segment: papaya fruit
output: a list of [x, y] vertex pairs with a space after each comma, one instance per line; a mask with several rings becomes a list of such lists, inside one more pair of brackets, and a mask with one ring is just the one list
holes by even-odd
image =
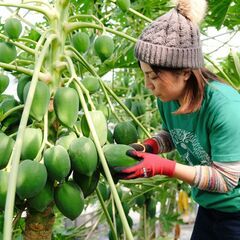
[[33, 160], [36, 157], [39, 150], [40, 149], [43, 137], [41, 129], [37, 128], [31, 128], [27, 127], [25, 130], [23, 138], [23, 141], [21, 153], [21, 160], [29, 159]]
[[52, 183], [48, 182], [47, 182], [43, 189], [34, 197], [28, 199], [27, 201], [27, 205], [28, 205], [30, 209], [34, 209], [34, 210], [39, 212], [43, 212], [54, 199], [54, 189]]
[[123, 11], [127, 11], [130, 7], [131, 3], [130, 0], [117, 0], [116, 3], [121, 10]]
[[147, 203], [146, 201], [147, 213], [148, 217], [153, 218], [155, 218], [156, 212], [156, 206], [157, 202], [153, 199], [152, 198], [148, 199]]
[[81, 213], [84, 207], [84, 203], [83, 194], [79, 186], [75, 183], [73, 181], [69, 181], [62, 184], [57, 187], [54, 191], [54, 199], [57, 207], [62, 214], [68, 218], [72, 220], [73, 220], [78, 217]]
[[6, 75], [0, 73], [0, 94], [2, 94], [7, 88], [9, 84], [9, 77]]
[[0, 169], [2, 169], [6, 167], [9, 161], [12, 151], [14, 144], [14, 140], [12, 138], [8, 136], [4, 133], [0, 132], [0, 164]]
[[66, 149], [63, 147], [59, 145], [58, 145], [47, 149], [44, 153], [44, 163], [47, 169], [48, 175], [51, 178], [49, 179], [60, 181], [64, 179], [69, 173], [71, 168], [71, 164], [69, 155]]
[[[47, 84], [41, 81], [38, 81], [34, 95], [30, 111], [31, 118], [32, 117], [38, 121], [40, 121], [43, 119], [44, 115], [48, 109], [49, 104], [50, 100], [50, 92], [49, 88]], [[24, 97], [24, 101], [25, 103], [28, 95], [31, 82], [28, 82], [25, 86], [23, 95]]]
[[92, 194], [96, 188], [97, 187], [100, 176], [100, 172], [99, 171], [95, 171], [91, 176], [87, 176], [82, 174], [75, 171], [73, 173], [73, 178], [74, 182], [78, 184], [81, 189], [83, 193], [84, 197], [85, 198]]
[[22, 199], [34, 197], [43, 189], [46, 183], [47, 179], [47, 171], [45, 165], [35, 161], [29, 160], [25, 160], [21, 162], [20, 162], [18, 171], [17, 182], [16, 191], [20, 199]]
[[0, 62], [7, 63], [9, 63], [15, 60], [17, 56], [17, 52], [16, 48], [12, 43], [0, 42]]
[[71, 132], [67, 135], [65, 135], [58, 138], [56, 142], [56, 145], [60, 145], [64, 147], [67, 151], [68, 150], [70, 145], [73, 140], [77, 139], [77, 137], [75, 133], [73, 132]]
[[72, 42], [75, 49], [80, 53], [85, 53], [88, 49], [90, 45], [90, 39], [87, 33], [83, 32], [79, 32], [75, 34], [74, 34], [72, 38]]
[[62, 124], [67, 127], [72, 128], [75, 123], [76, 123], [78, 116], [79, 104], [79, 100], [78, 95], [75, 89], [71, 88], [63, 87], [61, 87], [57, 89], [57, 90], [54, 97], [54, 110], [57, 116], [57, 117]]
[[97, 38], [94, 43], [94, 47], [95, 51], [101, 60], [103, 61], [110, 57], [112, 54], [114, 50], [114, 43], [112, 38], [106, 35], [102, 35], [98, 37]]
[[19, 38], [20, 35], [22, 31], [22, 25], [20, 21], [18, 19], [14, 18], [8, 18], [5, 23], [4, 26], [4, 30], [8, 37], [12, 39], [16, 39]]
[[1, 182], [0, 187], [0, 210], [4, 210], [6, 201], [6, 198], [8, 186], [9, 173], [5, 171], [0, 171], [0, 184]]
[[23, 94], [24, 92], [24, 88], [29, 81], [31, 80], [31, 76], [25, 75], [23, 75], [23, 77], [22, 75], [18, 81], [17, 88], [17, 95], [20, 101], [23, 102], [24, 100]]
[[[91, 117], [99, 140], [102, 147], [107, 141], [107, 122], [105, 117], [102, 111], [96, 110], [92, 111], [89, 111], [89, 113]], [[92, 139], [93, 139], [92, 135], [90, 132], [90, 130], [87, 122], [86, 115], [84, 114], [81, 119], [81, 128], [84, 136], [89, 137]]]
[[127, 155], [126, 156], [126, 151], [130, 150], [134, 150], [131, 146], [127, 145], [119, 144], [108, 144], [103, 147], [103, 151], [109, 166], [112, 167], [129, 167], [139, 162], [135, 159]]
[[91, 176], [96, 170], [98, 162], [98, 156], [97, 151], [95, 145], [91, 139], [89, 138], [84, 137], [80, 137], [72, 141], [69, 148], [69, 153], [72, 165], [72, 168], [76, 171], [87, 176]]
[[100, 89], [100, 85], [99, 81], [96, 77], [90, 76], [86, 77], [81, 80], [81, 82], [84, 86], [89, 92], [91, 94], [95, 93], [96, 92]]
[[131, 112], [137, 117], [143, 115], [146, 111], [146, 109], [144, 103], [137, 101], [133, 101], [135, 102], [132, 102], [131, 108]]
[[113, 134], [114, 140], [119, 144], [124, 144], [126, 145], [137, 142], [138, 138], [138, 134], [137, 130], [133, 124], [129, 122], [119, 122], [121, 123], [117, 123], [114, 129]]

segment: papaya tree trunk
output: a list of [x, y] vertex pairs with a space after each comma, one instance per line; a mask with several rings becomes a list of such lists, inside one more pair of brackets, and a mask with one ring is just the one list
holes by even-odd
[[52, 205], [45, 210], [45, 211], [41, 213], [39, 212], [35, 212], [33, 213], [27, 210], [27, 214], [26, 218], [25, 223], [24, 240], [51, 240], [52, 236], [52, 231], [55, 219], [55, 218]]

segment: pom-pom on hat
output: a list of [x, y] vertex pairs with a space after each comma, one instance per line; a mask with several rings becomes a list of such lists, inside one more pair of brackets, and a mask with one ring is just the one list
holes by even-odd
[[176, 8], [174, 8], [154, 21], [147, 27], [143, 31], [138, 40], [135, 47], [135, 55], [139, 60], [152, 65], [173, 68], [200, 68], [204, 65], [202, 49], [200, 39], [200, 33], [198, 25], [204, 17], [207, 7], [206, 0], [177, 0], [176, 3]]

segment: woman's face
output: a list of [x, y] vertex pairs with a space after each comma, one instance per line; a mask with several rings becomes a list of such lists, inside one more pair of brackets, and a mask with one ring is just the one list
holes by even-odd
[[165, 102], [173, 100], [177, 100], [181, 103], [184, 97], [185, 89], [187, 81], [188, 80], [190, 76], [190, 72], [189, 70], [185, 70], [180, 73], [177, 73], [165, 70], [161, 70], [158, 74], [158, 75], [151, 69], [150, 65], [147, 64], [143, 62], [140, 62], [140, 65], [145, 77], [145, 87], [152, 91], [153, 95], [160, 98], [161, 100]]

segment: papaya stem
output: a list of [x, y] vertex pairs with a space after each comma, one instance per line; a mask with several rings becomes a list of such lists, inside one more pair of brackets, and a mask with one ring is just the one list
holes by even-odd
[[96, 190], [95, 189], [98, 198], [100, 202], [102, 208], [106, 217], [108, 223], [112, 231], [114, 239], [117, 240], [118, 238], [117, 239], [117, 234], [115, 230], [115, 228], [112, 222], [111, 218], [107, 209], [103, 200], [101, 193], [97, 187]]
[[42, 14], [49, 20], [53, 18], [54, 17], [54, 13], [53, 15], [52, 10], [48, 10], [48, 12], [45, 8], [44, 10], [42, 7], [31, 6], [33, 5], [22, 4], [8, 3], [0, 2], [0, 6], [11, 7], [21, 8], [30, 10], [35, 11]]
[[89, 92], [80, 81], [77, 80], [77, 76], [75, 72], [74, 65], [70, 57], [66, 56], [65, 57], [68, 63], [69, 68], [69, 72], [70, 71], [72, 76], [71, 78], [76, 80], [73, 81], [79, 85], [79, 86], [83, 91], [87, 97], [87, 98], [92, 110], [95, 110], [95, 107], [93, 103], [91, 98], [90, 97]]
[[0, 38], [4, 39], [5, 41], [9, 42], [19, 48], [29, 53], [30, 54], [34, 55], [35, 51], [34, 53], [34, 49], [32, 49], [16, 41], [13, 41], [9, 39], [9, 38], [4, 35], [0, 33]]
[[144, 20], [150, 23], [153, 21], [153, 20], [149, 18], [135, 10], [131, 8], [129, 8], [128, 11], [139, 17]]
[[[93, 23], [85, 22], [70, 22], [72, 23], [67, 23], [65, 24], [65, 28], [66, 32], [70, 33], [71, 32], [80, 28], [93, 28], [101, 30], [103, 30], [103, 27], [99, 25]], [[137, 40], [137, 39], [127, 35], [127, 34], [115, 30], [107, 27], [105, 27], [105, 29], [106, 31], [122, 37], [127, 39], [135, 43]]]
[[209, 62], [220, 72], [221, 72], [224, 77], [225, 79], [226, 77], [226, 80], [230, 83], [232, 87], [238, 90], [234, 84], [231, 80], [229, 76], [218, 66], [206, 55], [203, 57]]
[[93, 140], [97, 149], [106, 177], [111, 189], [118, 211], [126, 233], [129, 240], [132, 240], [133, 238], [132, 234], [125, 215], [121, 202], [119, 197], [114, 183], [106, 160], [99, 141], [98, 136], [97, 134], [90, 114], [82, 92], [80, 88], [77, 84], [78, 83], [74, 82], [76, 88], [78, 92], [81, 103], [89, 126], [89, 128], [93, 137]]
[[12, 240], [12, 226], [13, 212], [15, 196], [18, 170], [22, 146], [22, 141], [24, 134], [25, 128], [26, 128], [29, 115], [35, 91], [39, 76], [40, 70], [44, 60], [45, 56], [48, 52], [51, 42], [55, 39], [55, 35], [51, 35], [47, 40], [44, 45], [43, 49], [35, 63], [35, 67], [32, 80], [30, 85], [29, 94], [28, 94], [22, 116], [20, 122], [16, 139], [10, 161], [11, 163], [11, 170], [10, 172], [8, 188], [6, 201], [4, 217], [4, 223], [3, 240]]
[[[25, 74], [31, 76], [34, 74], [34, 71], [23, 67], [17, 66], [10, 64], [0, 62], [0, 67], [4, 69], [17, 71]], [[45, 82], [51, 81], [51, 76], [49, 74], [45, 73], [39, 72], [39, 79]]]
[[1, 118], [0, 116], [0, 122], [1, 122], [10, 115], [14, 112], [20, 109], [23, 109], [24, 107], [23, 103], [22, 105], [17, 106], [12, 108], [5, 113], [4, 114]]
[[34, 160], [34, 161], [38, 161], [38, 163], [41, 159], [41, 157], [42, 151], [43, 151], [45, 147], [47, 142], [48, 142], [48, 111], [46, 111], [46, 113], [44, 115], [44, 124], [43, 139], [42, 143], [38, 152]]

